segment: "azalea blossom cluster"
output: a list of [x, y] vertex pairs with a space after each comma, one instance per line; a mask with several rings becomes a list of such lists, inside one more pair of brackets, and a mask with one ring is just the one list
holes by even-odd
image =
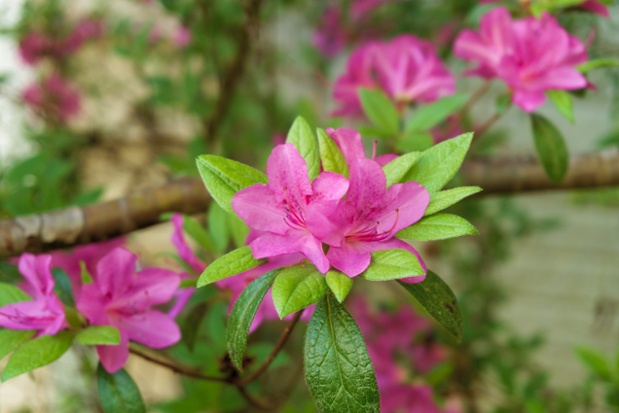
[[[58, 267], [65, 271], [70, 281], [76, 308], [85, 320], [85, 324], [93, 326], [112, 326], [118, 330], [121, 342], [117, 345], [97, 345], [96, 349], [102, 365], [108, 372], [113, 373], [121, 369], [128, 359], [130, 340], [157, 349], [171, 346], [180, 340], [180, 330], [171, 316], [152, 307], [169, 302], [179, 285], [181, 277], [174, 271], [153, 267], [139, 268], [136, 255], [118, 245], [123, 241], [113, 241], [105, 243], [78, 248], [72, 254], [60, 253], [36, 255], [24, 254], [19, 258], [18, 267], [26, 281], [20, 287], [33, 299], [0, 306], [0, 327], [16, 330], [36, 330], [38, 335], [54, 335], [65, 329], [73, 331], [86, 325], [70, 325], [65, 315], [65, 306], [54, 291], [55, 281], [51, 269]], [[93, 280], [83, 280], [82, 265]]]
[[339, 105], [332, 115], [339, 116], [358, 116], [363, 113], [359, 97], [359, 88], [375, 88], [383, 90], [393, 101], [401, 105], [420, 102], [425, 103], [430, 103], [442, 97], [453, 94], [455, 90], [455, 79], [438, 57], [432, 44], [411, 35], [401, 35], [390, 41], [374, 41], [368, 42], [355, 49], [348, 60], [346, 70], [335, 82], [333, 94], [334, 99]]
[[[253, 185], [236, 193], [232, 199], [232, 209], [251, 229], [249, 243], [253, 256], [257, 259], [270, 259], [262, 268], [258, 267], [261, 273], [308, 260], [324, 275], [333, 267], [349, 277], [356, 277], [369, 267], [372, 252], [381, 250], [402, 249], [410, 252], [416, 256], [425, 272], [425, 264], [415, 249], [405, 242], [394, 237], [397, 232], [415, 223], [423, 216], [430, 199], [428, 191], [416, 182], [396, 183], [388, 187], [382, 165], [395, 157], [366, 158], [360, 134], [352, 129], [327, 129], [328, 134], [342, 153], [349, 171], [349, 179], [337, 173], [326, 171], [320, 172], [312, 182], [309, 177], [307, 163], [292, 143], [278, 145], [272, 152], [267, 163], [268, 183]], [[415, 283], [424, 280], [418, 273], [402, 281]]]
[[404, 411], [408, 413], [456, 413], [460, 410], [453, 405], [441, 410], [434, 400], [432, 388], [423, 382], [422, 377], [447, 359], [447, 352], [439, 343], [427, 338], [432, 336], [432, 327], [429, 321], [418, 315], [409, 306], [403, 306], [393, 312], [375, 308], [365, 299], [357, 295], [350, 302], [349, 308], [366, 340], [369, 355], [375, 369], [378, 386], [381, 396], [381, 413], [392, 413]]
[[546, 99], [545, 92], [552, 90], [570, 90], [581, 89], [587, 86], [587, 80], [575, 67], [587, 61], [588, 57], [585, 47], [579, 39], [571, 35], [559, 25], [556, 19], [546, 12], [539, 18], [529, 17], [513, 21], [508, 10], [498, 6], [482, 17], [479, 31], [465, 30], [457, 38], [454, 47], [454, 53], [460, 58], [478, 63], [478, 67], [467, 74], [480, 76], [487, 79], [498, 78], [504, 81], [513, 93], [513, 102], [526, 112], [532, 112], [544, 103]]

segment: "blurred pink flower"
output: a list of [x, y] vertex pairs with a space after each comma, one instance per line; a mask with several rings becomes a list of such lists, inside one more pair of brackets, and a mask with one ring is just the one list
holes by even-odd
[[76, 25], [66, 38], [60, 43], [61, 52], [65, 55], [76, 52], [85, 42], [99, 38], [104, 34], [104, 28], [103, 21], [99, 19], [85, 18], [78, 21]]
[[21, 330], [38, 330], [38, 335], [54, 335], [67, 325], [64, 312], [64, 306], [53, 291], [54, 281], [51, 271], [52, 256], [48, 255], [36, 255], [25, 253], [19, 259], [18, 268], [26, 282], [20, 287], [35, 300], [10, 304], [0, 307], [0, 326], [8, 329]]
[[179, 26], [174, 33], [172, 37], [172, 42], [175, 46], [179, 48], [183, 48], [187, 46], [191, 41], [192, 37], [191, 32], [188, 28], [183, 26]]
[[578, 5], [578, 7], [585, 9], [591, 12], [608, 18], [610, 15], [607, 7], [602, 2], [594, 0], [588, 0]]
[[28, 32], [19, 42], [19, 54], [24, 62], [31, 65], [35, 63], [43, 57], [51, 53], [53, 49], [52, 41], [43, 35], [35, 32]]
[[587, 81], [583, 75], [575, 69], [576, 65], [583, 63], [587, 60], [587, 53], [583, 44], [575, 37], [568, 34], [551, 15], [545, 13], [538, 19], [531, 17], [513, 21], [507, 9], [503, 7], [497, 7], [482, 17], [479, 32], [464, 30], [455, 41], [454, 53], [462, 59], [478, 62], [479, 66], [468, 73], [486, 78], [498, 77], [504, 81], [513, 92], [513, 102], [525, 111], [532, 112], [544, 103], [546, 99], [545, 94], [546, 90], [572, 90], [587, 87]]
[[79, 92], [62, 77], [58, 74], [53, 74], [40, 82], [32, 84], [23, 91], [22, 95], [23, 101], [37, 111], [52, 116], [63, 123], [78, 114], [81, 108], [81, 100]]
[[136, 271], [137, 257], [125, 248], [116, 248], [100, 260], [93, 275], [94, 283], [83, 286], [81, 295], [76, 307], [86, 316], [91, 325], [112, 325], [120, 331], [121, 341], [119, 345], [98, 345], [97, 350], [102, 366], [110, 373], [116, 372], [126, 363], [129, 353], [129, 339], [155, 349], [171, 346], [180, 340], [181, 334], [178, 326], [171, 317], [150, 307], [168, 302], [178, 287], [180, 280], [179, 275], [172, 271], [160, 268], [144, 268], [140, 271]]
[[358, 95], [359, 88], [381, 88], [395, 103], [408, 103], [417, 102], [430, 103], [444, 96], [453, 94], [455, 90], [455, 80], [453, 76], [445, 67], [436, 54], [433, 46], [428, 42], [417, 38], [411, 35], [401, 35], [388, 42], [369, 42], [356, 49], [349, 58], [346, 72], [335, 81], [333, 97], [341, 105], [333, 114], [337, 116], [358, 116], [362, 111]]
[[328, 6], [323, 15], [319, 26], [314, 32], [312, 39], [312, 43], [326, 58], [333, 58], [343, 50], [346, 45], [346, 33], [344, 29], [344, 22], [342, 16], [342, 12], [340, 8], [336, 6]]
[[351, 7], [351, 13], [354, 19], [358, 19], [363, 17], [384, 3], [398, 1], [396, 0], [353, 0]]

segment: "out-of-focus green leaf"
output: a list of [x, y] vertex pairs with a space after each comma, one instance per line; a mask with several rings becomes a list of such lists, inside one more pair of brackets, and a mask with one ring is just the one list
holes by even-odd
[[130, 376], [122, 369], [112, 374], [108, 373], [100, 363], [97, 369], [97, 379], [100, 398], [103, 409], [105, 413], [145, 413], [146, 411], [139, 389]]
[[538, 114], [531, 114], [531, 122], [535, 146], [541, 162], [548, 176], [553, 182], [557, 183], [561, 182], [568, 169], [569, 158], [567, 146], [561, 133], [548, 119]]

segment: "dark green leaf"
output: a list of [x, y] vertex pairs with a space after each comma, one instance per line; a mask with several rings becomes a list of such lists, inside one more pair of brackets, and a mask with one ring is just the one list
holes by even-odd
[[266, 262], [266, 260], [255, 260], [249, 246], [245, 246], [230, 252], [211, 263], [200, 276], [197, 285], [198, 288], [246, 271]]
[[567, 92], [563, 90], [550, 90], [545, 93], [551, 101], [562, 115], [571, 122], [574, 122], [573, 104], [571, 95]]
[[399, 129], [399, 116], [396, 108], [393, 102], [379, 89], [366, 89], [360, 88], [359, 95], [364, 112], [370, 121], [377, 127], [380, 132], [389, 136], [396, 136]]
[[433, 318], [460, 343], [462, 335], [462, 317], [454, 294], [446, 283], [436, 274], [428, 270], [424, 281], [416, 284], [409, 284], [398, 281], [419, 303], [427, 312]]
[[145, 413], [146, 411], [139, 389], [130, 376], [122, 369], [113, 374], [108, 373], [100, 363], [97, 369], [97, 379], [100, 398], [103, 409], [105, 413]]
[[91, 326], [81, 331], [76, 335], [75, 340], [80, 343], [86, 345], [116, 345], [120, 344], [120, 333], [115, 327], [103, 325], [94, 325], [96, 326]]
[[272, 291], [273, 301], [280, 318], [283, 318], [291, 314], [319, 301], [324, 295], [328, 287], [325, 280], [325, 276], [318, 271], [315, 266], [305, 263], [285, 268], [280, 271], [274, 282]]
[[52, 273], [55, 283], [54, 287], [54, 291], [59, 298], [62, 302], [64, 304], [68, 306], [74, 307], [75, 303], [71, 284], [70, 280], [66, 272], [60, 268], [53, 268]]
[[273, 271], [262, 276], [250, 283], [243, 291], [237, 300], [229, 317], [227, 331], [227, 347], [232, 362], [239, 371], [243, 371], [243, 360], [246, 349], [247, 341], [249, 330], [258, 309], [265, 295], [273, 283], [277, 275], [277, 271]]
[[290, 129], [287, 136], [287, 142], [294, 144], [300, 154], [305, 160], [307, 164], [309, 178], [312, 180], [320, 173], [320, 159], [318, 143], [309, 125], [303, 118], [299, 116], [295, 120]]
[[11, 284], [5, 283], [0, 283], [0, 307], [6, 305], [18, 302], [32, 300], [32, 298], [21, 289]]
[[567, 171], [568, 167], [569, 158], [567, 146], [561, 133], [548, 119], [538, 114], [531, 114], [531, 122], [535, 146], [541, 162], [548, 176], [553, 182], [557, 183], [561, 182]]
[[267, 184], [267, 178], [265, 174], [247, 165], [223, 157], [212, 155], [202, 155], [197, 158], [197, 166], [201, 177], [208, 191], [216, 202], [226, 211], [233, 214], [231, 203], [232, 198], [237, 192], [254, 184], [260, 183]]
[[424, 241], [441, 240], [458, 237], [466, 235], [474, 235], [478, 234], [476, 228], [465, 219], [459, 216], [451, 214], [436, 214], [422, 218], [416, 223], [398, 232], [396, 238], [418, 241]]
[[418, 160], [412, 167], [402, 181], [414, 181], [424, 185], [427, 190], [431, 193], [438, 191], [453, 178], [463, 161], [473, 137], [472, 133], [466, 133], [457, 137], [444, 141], [423, 152]]
[[466, 187], [459, 187], [437, 192], [431, 194], [430, 202], [424, 214], [426, 216], [430, 215], [445, 209], [453, 205], [463, 199], [478, 192], [482, 191], [482, 188], [474, 186], [468, 186]]
[[371, 281], [383, 281], [423, 275], [425, 272], [421, 266], [417, 257], [410, 251], [403, 249], [394, 249], [390, 250], [382, 250], [373, 252], [370, 266], [360, 275], [364, 278]]
[[419, 107], [419, 108], [409, 120], [406, 124], [405, 131], [427, 131], [438, 124], [443, 121], [449, 116], [461, 108], [468, 101], [468, 95], [462, 94], [458, 94], [443, 98], [433, 103]]
[[66, 352], [70, 347], [73, 340], [73, 334], [68, 332], [61, 332], [53, 336], [45, 335], [25, 343], [18, 348], [10, 358], [2, 375], [2, 381], [6, 381], [21, 374], [25, 373], [46, 365], [56, 360]]
[[324, 413], [358, 412], [369, 413], [378, 413], [380, 405], [379, 395], [374, 370], [362, 335], [354, 320], [343, 307], [331, 294], [327, 294], [323, 300], [317, 305], [307, 330], [304, 351], [305, 377], [311, 393], [319, 410]]
[[327, 171], [338, 173], [348, 178], [349, 172], [348, 166], [341, 151], [333, 139], [322, 129], [318, 129], [317, 133], [321, 160], [323, 169]]
[[330, 289], [333, 293], [337, 300], [341, 303], [345, 300], [353, 285], [353, 280], [346, 275], [336, 270], [330, 270], [325, 276], [326, 282]]
[[36, 331], [28, 330], [16, 330], [0, 329], [0, 360], [13, 351], [23, 343], [30, 339], [35, 335]]

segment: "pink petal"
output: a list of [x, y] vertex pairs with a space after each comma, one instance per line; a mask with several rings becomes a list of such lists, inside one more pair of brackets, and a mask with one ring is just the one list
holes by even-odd
[[119, 327], [126, 332], [131, 340], [156, 349], [167, 347], [176, 343], [180, 340], [181, 336], [180, 330], [177, 324], [167, 315], [157, 310], [147, 312], [119, 319]]
[[301, 156], [293, 144], [287, 143], [274, 148], [267, 162], [268, 187], [272, 190], [277, 203], [281, 205], [300, 206], [304, 207], [307, 202], [307, 197], [311, 196], [312, 192], [305, 160]]
[[514, 94], [512, 99], [515, 105], [516, 105], [526, 112], [532, 112], [542, 105], [546, 100], [545, 94], [541, 91], [534, 91], [516, 90]]
[[327, 273], [329, 265], [322, 249], [322, 244], [312, 234], [302, 231], [297, 231], [291, 230], [288, 234], [284, 235], [266, 233], [261, 236], [252, 242], [250, 246], [253, 254], [256, 259], [267, 258], [300, 252], [304, 255], [323, 273]]
[[19, 330], [40, 330], [40, 334], [45, 334], [54, 335], [66, 326], [64, 311], [64, 307], [57, 297], [52, 295], [47, 297], [42, 297], [34, 301], [28, 301], [15, 303], [0, 307], [0, 326], [8, 329]]
[[408, 182], [401, 184], [393, 184], [388, 188], [386, 199], [392, 200], [386, 209], [387, 214], [380, 217], [380, 223], [377, 228], [379, 233], [386, 232], [390, 232], [394, 234], [398, 231], [411, 225], [419, 220], [424, 214], [430, 200], [430, 196], [427, 190], [422, 186], [415, 182]]
[[272, 232], [280, 234], [285, 234], [290, 228], [285, 222], [286, 213], [285, 204], [276, 198], [272, 190], [265, 185], [260, 184], [256, 184], [238, 192], [233, 196], [231, 204], [233, 209], [238, 216], [255, 230]]
[[146, 309], [152, 306], [162, 304], [167, 302], [172, 298], [180, 283], [180, 275], [170, 270], [159, 268], [147, 267], [138, 273], [137, 278], [133, 280], [129, 289], [119, 296], [114, 297], [114, 301], [106, 308], [111, 309], [121, 309], [127, 306], [136, 309]]
[[312, 201], [333, 200], [339, 200], [345, 195], [347, 190], [348, 190], [349, 184], [348, 180], [343, 176], [334, 172], [324, 171], [317, 176], [312, 183], [312, 188], [313, 192]]
[[173, 295], [177, 298], [174, 304], [167, 313], [167, 316], [173, 319], [177, 317], [181, 313], [185, 307], [187, 303], [193, 295], [195, 291], [195, 288], [187, 288], [183, 289], [178, 289]]
[[172, 234], [171, 241], [176, 248], [180, 258], [190, 266], [196, 273], [200, 274], [206, 267], [206, 266], [194, 253], [185, 240], [183, 233], [183, 218], [182, 214], [174, 213], [171, 220], [175, 229]]
[[18, 267], [19, 271], [32, 287], [32, 291], [35, 296], [46, 296], [52, 293], [54, 286], [54, 280], [50, 270], [52, 258], [51, 255], [46, 254], [37, 256], [29, 253], [23, 253], [19, 260]]
[[95, 282], [99, 287], [102, 293], [114, 296], [119, 296], [128, 289], [130, 285], [130, 281], [133, 277], [136, 271], [137, 257], [125, 248], [116, 248], [102, 258], [97, 265], [96, 278]]
[[360, 245], [357, 243], [353, 245], [352, 243], [344, 243], [339, 247], [331, 247], [327, 253], [327, 257], [331, 265], [345, 274], [350, 277], [354, 277], [365, 271], [370, 264], [371, 258], [371, 254], [365, 248], [359, 249]]
[[360, 133], [352, 129], [342, 128], [336, 129], [329, 128], [325, 130], [335, 142], [342, 153], [347, 163], [349, 164], [358, 158], [365, 158], [365, 153]]
[[96, 346], [97, 352], [101, 363], [107, 372], [112, 374], [120, 370], [127, 362], [129, 355], [129, 339], [127, 333], [120, 331], [121, 341], [119, 345], [100, 345]]

